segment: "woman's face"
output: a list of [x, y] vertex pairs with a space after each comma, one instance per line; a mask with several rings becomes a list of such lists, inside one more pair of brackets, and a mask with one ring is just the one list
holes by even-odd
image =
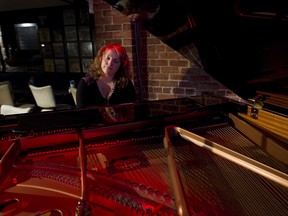
[[105, 75], [107, 76], [114, 77], [115, 74], [118, 70], [121, 64], [121, 62], [119, 56], [118, 56], [116, 51], [112, 49], [113, 50], [109, 49], [103, 54], [101, 64], [101, 68]]

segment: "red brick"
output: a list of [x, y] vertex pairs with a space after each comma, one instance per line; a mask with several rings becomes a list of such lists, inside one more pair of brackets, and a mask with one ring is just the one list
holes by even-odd
[[160, 68], [158, 67], [147, 67], [147, 71], [150, 73], [159, 73], [160, 72]]
[[173, 88], [173, 93], [176, 94], [184, 94], [185, 93], [185, 89], [183, 88]]
[[166, 93], [171, 93], [171, 88], [162, 88], [162, 92], [168, 94]]
[[114, 34], [114, 38], [124, 38], [125, 39], [132, 38], [131, 33], [132, 32], [122, 31], [115, 31]]
[[107, 39], [105, 40], [105, 44], [102, 45], [104, 45], [110, 43], [115, 43], [122, 44], [122, 40], [120, 39], [114, 39], [113, 37], [109, 39]]
[[149, 62], [150, 64], [148, 65], [155, 66], [168, 66], [168, 61], [166, 60], [150, 60]]
[[173, 87], [178, 86], [178, 82], [176, 81], [160, 81], [160, 86], [165, 87]]
[[101, 25], [107, 24], [111, 24], [112, 18], [110, 17], [107, 17], [103, 18], [98, 18], [95, 23], [96, 25], [103, 24]]
[[130, 23], [128, 18], [123, 16], [118, 16], [120, 17], [116, 16], [118, 17], [113, 17], [113, 24], [119, 24]]
[[169, 65], [173, 66], [186, 67], [188, 66], [188, 61], [184, 60], [177, 60], [179, 61], [175, 60], [170, 60], [169, 63]]
[[158, 45], [155, 46], [155, 51], [159, 52], [163, 52], [167, 49], [165, 49], [166, 45], [162, 44]]
[[158, 94], [150, 93], [149, 94], [149, 98], [147, 99], [152, 100], [158, 100], [159, 99], [157, 95]]
[[162, 93], [162, 88], [160, 87], [153, 87], [153, 92], [156, 93]]
[[124, 27], [122, 27], [124, 31], [131, 31], [131, 24], [127, 24], [125, 23], [121, 25]]
[[184, 80], [189, 80], [190, 75], [175, 74], [170, 74], [170, 80], [181, 80], [179, 81]]
[[167, 59], [171, 59], [175, 60], [176, 59], [180, 59], [180, 58], [179, 54], [178, 54], [174, 52], [162, 52], [159, 54], [160, 58]]
[[122, 25], [118, 25], [120, 24], [116, 25], [105, 25], [105, 31], [113, 31], [117, 30], [118, 32], [118, 30], [122, 30]]
[[147, 44], [161, 44], [160, 40], [157, 38], [147, 38]]
[[179, 73], [179, 68], [177, 67], [173, 67], [169, 66], [165, 67], [166, 66], [161, 66], [161, 73], [174, 73], [172, 74], [177, 73]]
[[102, 12], [104, 17], [110, 17], [115, 16], [115, 14], [114, 10], [109, 10], [111, 9], [107, 10], [103, 10]]
[[176, 96], [172, 94], [160, 94], [162, 95], [158, 95], [158, 99], [161, 99], [159, 100], [164, 99], [162, 100], [167, 99], [171, 99], [176, 98]]
[[108, 38], [113, 38], [114, 35], [113, 32], [101, 32], [103, 33], [98, 33], [97, 37], [98, 35], [98, 37], [107, 39]]
[[153, 73], [155, 74], [149, 74], [149, 79], [156, 80], [168, 80], [169, 76], [169, 74], [159, 74]]
[[156, 80], [148, 79], [148, 85], [151, 86], [160, 86], [160, 84], [159, 80]]
[[132, 44], [132, 43], [131, 39], [123, 39], [123, 47], [124, 45], [126, 50], [127, 50], [127, 46], [131, 46]]
[[159, 54], [154, 52], [152, 52], [154, 53], [151, 52], [147, 53], [147, 58], [150, 59], [158, 59], [159, 58]]
[[100, 11], [94, 14], [94, 19], [98, 20], [99, 18], [103, 18], [104, 17], [103, 12], [104, 11]]

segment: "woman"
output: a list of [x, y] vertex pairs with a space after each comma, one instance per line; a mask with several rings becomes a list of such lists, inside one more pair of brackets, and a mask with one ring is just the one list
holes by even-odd
[[125, 48], [118, 44], [112, 43], [102, 47], [98, 52], [87, 75], [81, 79], [78, 85], [76, 98], [78, 107], [85, 107], [99, 105], [116, 104], [132, 102], [135, 102], [136, 98], [135, 89], [131, 79], [132, 79], [132, 75], [130, 73], [130, 65], [128, 57]]

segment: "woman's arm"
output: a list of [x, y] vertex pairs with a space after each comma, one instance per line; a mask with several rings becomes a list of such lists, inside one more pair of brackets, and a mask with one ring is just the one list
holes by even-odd
[[136, 102], [136, 95], [135, 88], [131, 80], [130, 79], [127, 85], [124, 90], [124, 95], [123, 99], [124, 101], [122, 102]]
[[83, 107], [87, 106], [87, 102], [88, 98], [87, 95], [88, 85], [85, 79], [83, 78], [82, 78], [79, 83], [77, 87], [76, 99], [77, 103], [77, 107]]

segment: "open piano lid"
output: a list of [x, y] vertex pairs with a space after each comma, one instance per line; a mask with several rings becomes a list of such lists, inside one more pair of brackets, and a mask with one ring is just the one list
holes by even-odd
[[169, 1], [165, 0], [105, 0], [112, 6], [126, 15], [140, 14], [142, 19], [144, 28], [155, 36], [191, 61], [195, 61], [195, 47], [196, 47], [201, 60], [202, 65], [209, 74], [242, 98], [246, 99], [255, 95], [257, 90], [287, 95], [288, 93], [288, 0], [234, 0], [230, 1], [190, 0]]

